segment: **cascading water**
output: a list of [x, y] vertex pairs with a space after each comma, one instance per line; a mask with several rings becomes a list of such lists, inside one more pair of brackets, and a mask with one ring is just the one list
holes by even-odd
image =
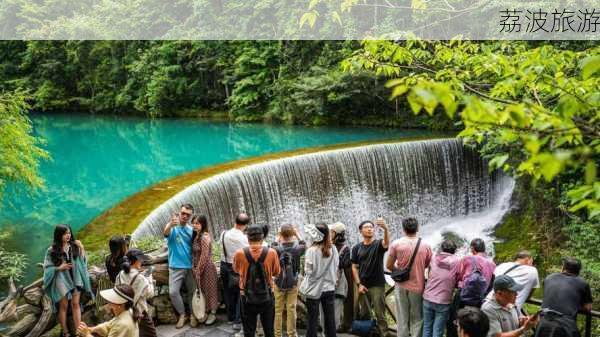
[[382, 215], [390, 225], [393, 239], [401, 236], [401, 218], [414, 215], [422, 224], [421, 235], [433, 245], [440, 241], [444, 232], [451, 231], [466, 239], [477, 237], [488, 238], [487, 231], [498, 223], [507, 209], [514, 182], [511, 178], [498, 171], [488, 173], [488, 165], [477, 153], [467, 148], [458, 139], [444, 139], [377, 145], [315, 153], [267, 162], [238, 169], [214, 176], [190, 186], [153, 211], [139, 226], [133, 235], [135, 240], [150, 235], [162, 235], [162, 230], [173, 213], [178, 212], [181, 204], [191, 203], [199, 214], [207, 215], [213, 236], [218, 236], [222, 229], [230, 227], [237, 213], [244, 211], [250, 214], [254, 223], [267, 224], [273, 229], [284, 223], [301, 224], [342, 221], [347, 225], [351, 242], [357, 242], [357, 226], [361, 221]]

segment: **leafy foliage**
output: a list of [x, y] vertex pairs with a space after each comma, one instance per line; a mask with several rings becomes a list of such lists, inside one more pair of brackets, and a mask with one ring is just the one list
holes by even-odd
[[42, 140], [34, 136], [31, 123], [26, 114], [29, 108], [25, 100], [25, 93], [21, 91], [13, 93], [0, 93], [0, 198], [9, 183], [19, 183], [30, 189], [43, 187], [43, 181], [38, 172], [40, 161], [49, 157], [46, 151], [41, 148]]
[[596, 173], [600, 158], [600, 49], [597, 45], [581, 51], [565, 50], [549, 44], [533, 47], [525, 42], [497, 42], [479, 43], [458, 40], [444, 42], [429, 42], [414, 40], [398, 43], [390, 41], [364, 41], [362, 50], [344, 62], [345, 69], [368, 69], [393, 78], [386, 84], [392, 91], [391, 98], [404, 97], [415, 114], [425, 113], [429, 115], [443, 113], [450, 118], [459, 118], [463, 129], [460, 135], [468, 142], [487, 146], [493, 150], [488, 153], [492, 169], [501, 168], [517, 176], [525, 175], [533, 177], [534, 181], [543, 180], [549, 182], [570, 174], [573, 178], [573, 185], [567, 193], [571, 213], [585, 211], [590, 218], [600, 218], [600, 185]]
[[29, 89], [32, 108], [41, 111], [77, 111], [120, 114], [140, 114], [154, 117], [188, 115], [192, 111], [203, 112], [228, 110], [232, 119], [239, 121], [268, 121], [303, 124], [370, 123], [413, 127], [426, 125], [430, 121], [409, 115], [407, 105], [387, 101], [385, 88], [377, 84], [383, 80], [381, 75], [367, 70], [355, 75], [340, 71], [340, 62], [361, 46], [357, 41], [5, 41], [0, 43], [0, 89], [8, 90]]
[[0, 235], [0, 281], [3, 285], [5, 280], [11, 277], [17, 282], [23, 275], [24, 270], [27, 265], [28, 261], [27, 257], [23, 254], [12, 251], [6, 249], [2, 243], [6, 241], [11, 233], [7, 232], [2, 232]]
[[507, 41], [474, 42], [457, 40], [438, 42], [412, 40], [398, 43], [390, 41], [363, 41], [363, 48], [343, 63], [345, 71], [371, 71], [385, 75], [392, 99], [404, 99], [414, 113], [433, 117], [442, 115], [455, 122], [462, 130], [460, 136], [489, 160], [491, 169], [501, 168], [518, 179], [516, 192], [519, 208], [511, 214], [497, 232], [498, 237], [508, 239], [495, 247], [501, 251], [497, 258], [506, 258], [518, 249], [529, 248], [539, 255], [537, 260], [540, 270], [550, 272], [560, 265], [560, 256], [575, 256], [582, 261], [584, 268], [582, 275], [595, 290], [600, 282], [600, 266], [597, 262], [598, 251], [600, 207], [600, 183], [596, 177], [600, 163], [600, 77], [599, 65], [600, 48], [597, 43], [560, 43]]
[[145, 252], [147, 252], [161, 248], [164, 244], [164, 239], [160, 237], [157, 237], [149, 236], [137, 241], [132, 242], [134, 243], [131, 245]]
[[99, 249], [97, 250], [87, 250], [86, 253], [87, 262], [88, 266], [98, 266], [104, 268], [105, 260], [109, 253], [108, 250], [104, 249]]

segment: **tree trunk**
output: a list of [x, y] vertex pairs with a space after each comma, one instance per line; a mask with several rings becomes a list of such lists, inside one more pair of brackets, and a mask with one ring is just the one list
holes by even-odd
[[41, 300], [42, 309], [43, 309], [42, 313], [39, 317], [36, 324], [26, 337], [38, 337], [48, 328], [54, 317], [53, 312], [53, 305], [52, 301], [48, 295], [44, 295]]
[[14, 337], [19, 337], [23, 336], [34, 327], [38, 319], [37, 315], [33, 314], [27, 314], [24, 318], [20, 320], [12, 326], [8, 334], [9, 336]]

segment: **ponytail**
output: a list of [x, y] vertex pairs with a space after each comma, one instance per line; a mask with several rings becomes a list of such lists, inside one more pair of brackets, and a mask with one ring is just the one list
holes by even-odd
[[322, 241], [318, 243], [321, 247], [322, 256], [327, 257], [331, 256], [332, 252], [332, 243], [331, 243], [329, 230], [326, 224], [324, 223], [319, 223], [316, 225], [316, 229], [320, 231], [323, 235], [323, 239]]

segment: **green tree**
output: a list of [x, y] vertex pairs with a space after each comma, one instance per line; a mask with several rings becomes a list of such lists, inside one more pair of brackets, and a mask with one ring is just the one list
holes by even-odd
[[43, 180], [39, 174], [39, 169], [40, 161], [49, 158], [48, 153], [40, 147], [43, 144], [41, 139], [33, 135], [31, 122], [26, 115], [30, 107], [25, 101], [26, 97], [25, 93], [21, 91], [11, 93], [0, 93], [0, 198], [9, 184], [13, 184], [17, 186], [23, 185], [30, 190], [32, 190], [43, 187]]
[[398, 43], [390, 41], [365, 41], [362, 49], [345, 62], [345, 69], [366, 69], [381, 73], [392, 79], [387, 82], [392, 98], [404, 97], [415, 114], [424, 113], [431, 115], [445, 113], [449, 118], [459, 117], [463, 130], [460, 134], [466, 141], [480, 145], [490, 160], [491, 168], [501, 168], [516, 176], [531, 176], [534, 182], [567, 179], [571, 182], [566, 194], [570, 211], [591, 219], [600, 218], [600, 183], [597, 179], [597, 169], [600, 164], [600, 49], [597, 45], [578, 51], [560, 48], [551, 44], [532, 46], [526, 42], [507, 41], [478, 43], [458, 40], [443, 42], [429, 42], [414, 40]]

